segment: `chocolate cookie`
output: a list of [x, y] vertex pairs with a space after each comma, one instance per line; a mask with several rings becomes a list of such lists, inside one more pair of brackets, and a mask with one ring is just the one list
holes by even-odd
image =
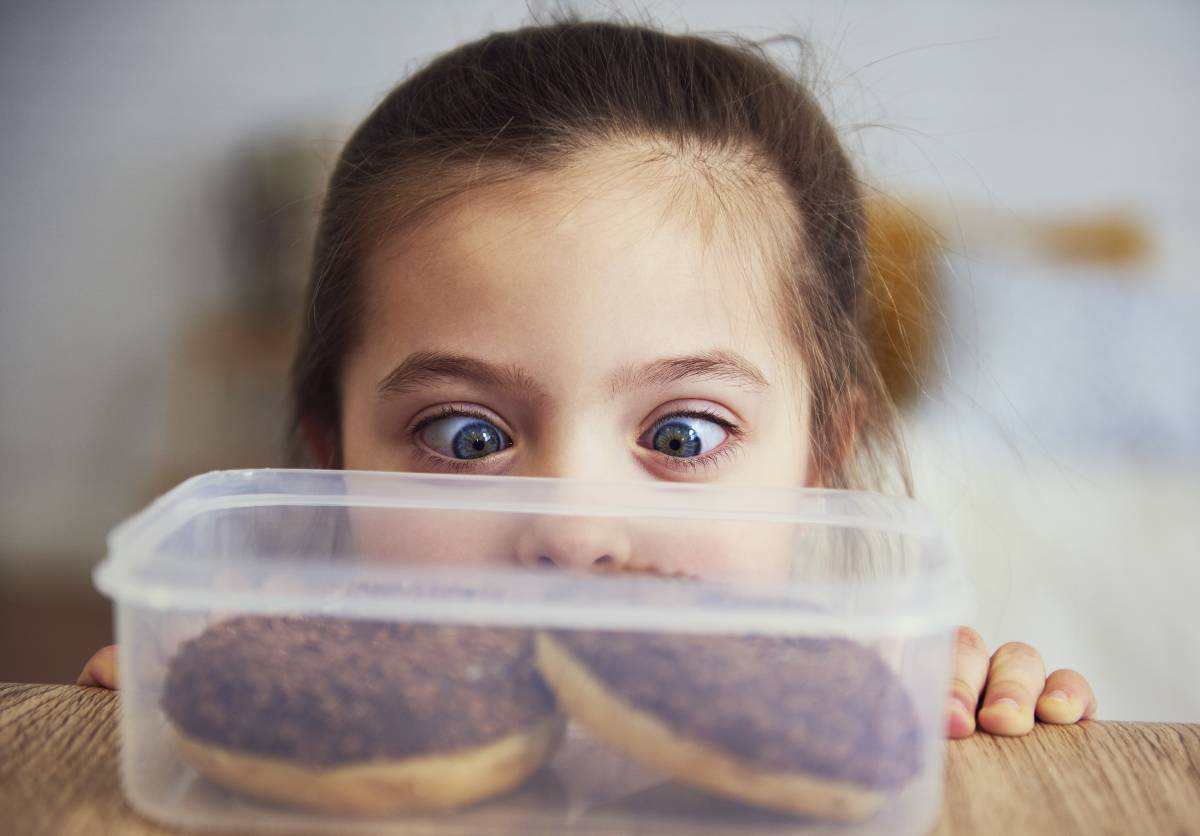
[[538, 636], [538, 665], [567, 713], [600, 738], [645, 765], [700, 789], [778, 811], [849, 820], [863, 818], [876, 810], [888, 794], [899, 789], [921, 771], [923, 739], [913, 706], [899, 679], [876, 653], [849, 640], [832, 638], [648, 634], [601, 631], [558, 631]]
[[533, 643], [530, 631], [330, 618], [238, 617], [218, 624], [181, 646], [169, 669], [161, 704], [180, 737], [182, 752], [207, 776], [237, 791], [329, 811], [375, 813], [435, 810], [462, 806], [511, 789], [543, 765], [556, 748], [564, 724], [533, 664]]

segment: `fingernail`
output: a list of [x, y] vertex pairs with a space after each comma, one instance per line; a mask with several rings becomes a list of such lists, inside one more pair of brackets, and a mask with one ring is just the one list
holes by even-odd
[[1078, 721], [1081, 713], [1081, 707], [1076, 705], [1069, 694], [1062, 690], [1056, 690], [1042, 695], [1038, 703], [1037, 712], [1038, 716], [1042, 721], [1057, 724], [1072, 724]]
[[980, 713], [980, 724], [987, 732], [1007, 736], [1018, 736], [1028, 733], [1033, 727], [1035, 719], [1033, 710], [1029, 708], [1022, 708], [1015, 699], [1008, 697], [1000, 697], [988, 704]]

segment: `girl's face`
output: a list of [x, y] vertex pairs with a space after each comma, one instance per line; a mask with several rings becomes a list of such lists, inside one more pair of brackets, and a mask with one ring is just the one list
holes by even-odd
[[[348, 469], [561, 477], [597, 480], [654, 480], [796, 485], [807, 481], [809, 423], [800, 367], [771, 309], [771, 261], [697, 202], [714, 198], [670, 163], [650, 165], [616, 176], [600, 158], [559, 173], [527, 175], [514, 183], [477, 189], [455, 199], [430, 219], [378, 251], [368, 265], [362, 334], [342, 373], [342, 464]], [[621, 562], [601, 544], [582, 551]], [[725, 195], [732, 212], [747, 195]]]

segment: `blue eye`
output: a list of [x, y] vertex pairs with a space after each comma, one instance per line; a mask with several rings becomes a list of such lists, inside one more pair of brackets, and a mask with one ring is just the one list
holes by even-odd
[[477, 459], [493, 454], [511, 446], [512, 442], [499, 428], [489, 422], [473, 416], [451, 416], [432, 421], [421, 431], [421, 440], [436, 453], [451, 458], [464, 460]]
[[720, 445], [728, 436], [727, 430], [716, 421], [698, 416], [678, 415], [666, 419], [655, 425], [644, 438], [645, 444], [663, 454], [678, 458], [693, 458]]

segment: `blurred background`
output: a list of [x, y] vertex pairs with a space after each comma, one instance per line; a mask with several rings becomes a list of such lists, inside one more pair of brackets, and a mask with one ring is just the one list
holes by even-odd
[[[875, 208], [876, 283], [892, 284], [895, 309], [877, 325], [877, 339], [893, 348], [892, 384], [902, 399], [918, 494], [945, 519], [978, 587], [978, 624], [989, 643], [1024, 640], [1042, 649], [1050, 667], [1075, 667], [1092, 678], [1105, 719], [1200, 720], [1200, 632], [1192, 615], [1200, 588], [1200, 169], [1196, 152], [1200, 131], [1200, 5], [1189, 2], [871, 2], [832, 0], [565, 4], [585, 14], [648, 17], [670, 28], [806, 37], [812, 50], [801, 63], [871, 184], [890, 199]], [[109, 528], [185, 477], [214, 468], [279, 464], [285, 423], [284, 380], [311, 232], [322, 184], [348, 131], [393, 84], [437, 53], [493, 29], [512, 27], [563, 5], [521, 2], [128, 2], [0, 3], [0, 681], [71, 681], [90, 652], [111, 640], [109, 606], [89, 585]]]

